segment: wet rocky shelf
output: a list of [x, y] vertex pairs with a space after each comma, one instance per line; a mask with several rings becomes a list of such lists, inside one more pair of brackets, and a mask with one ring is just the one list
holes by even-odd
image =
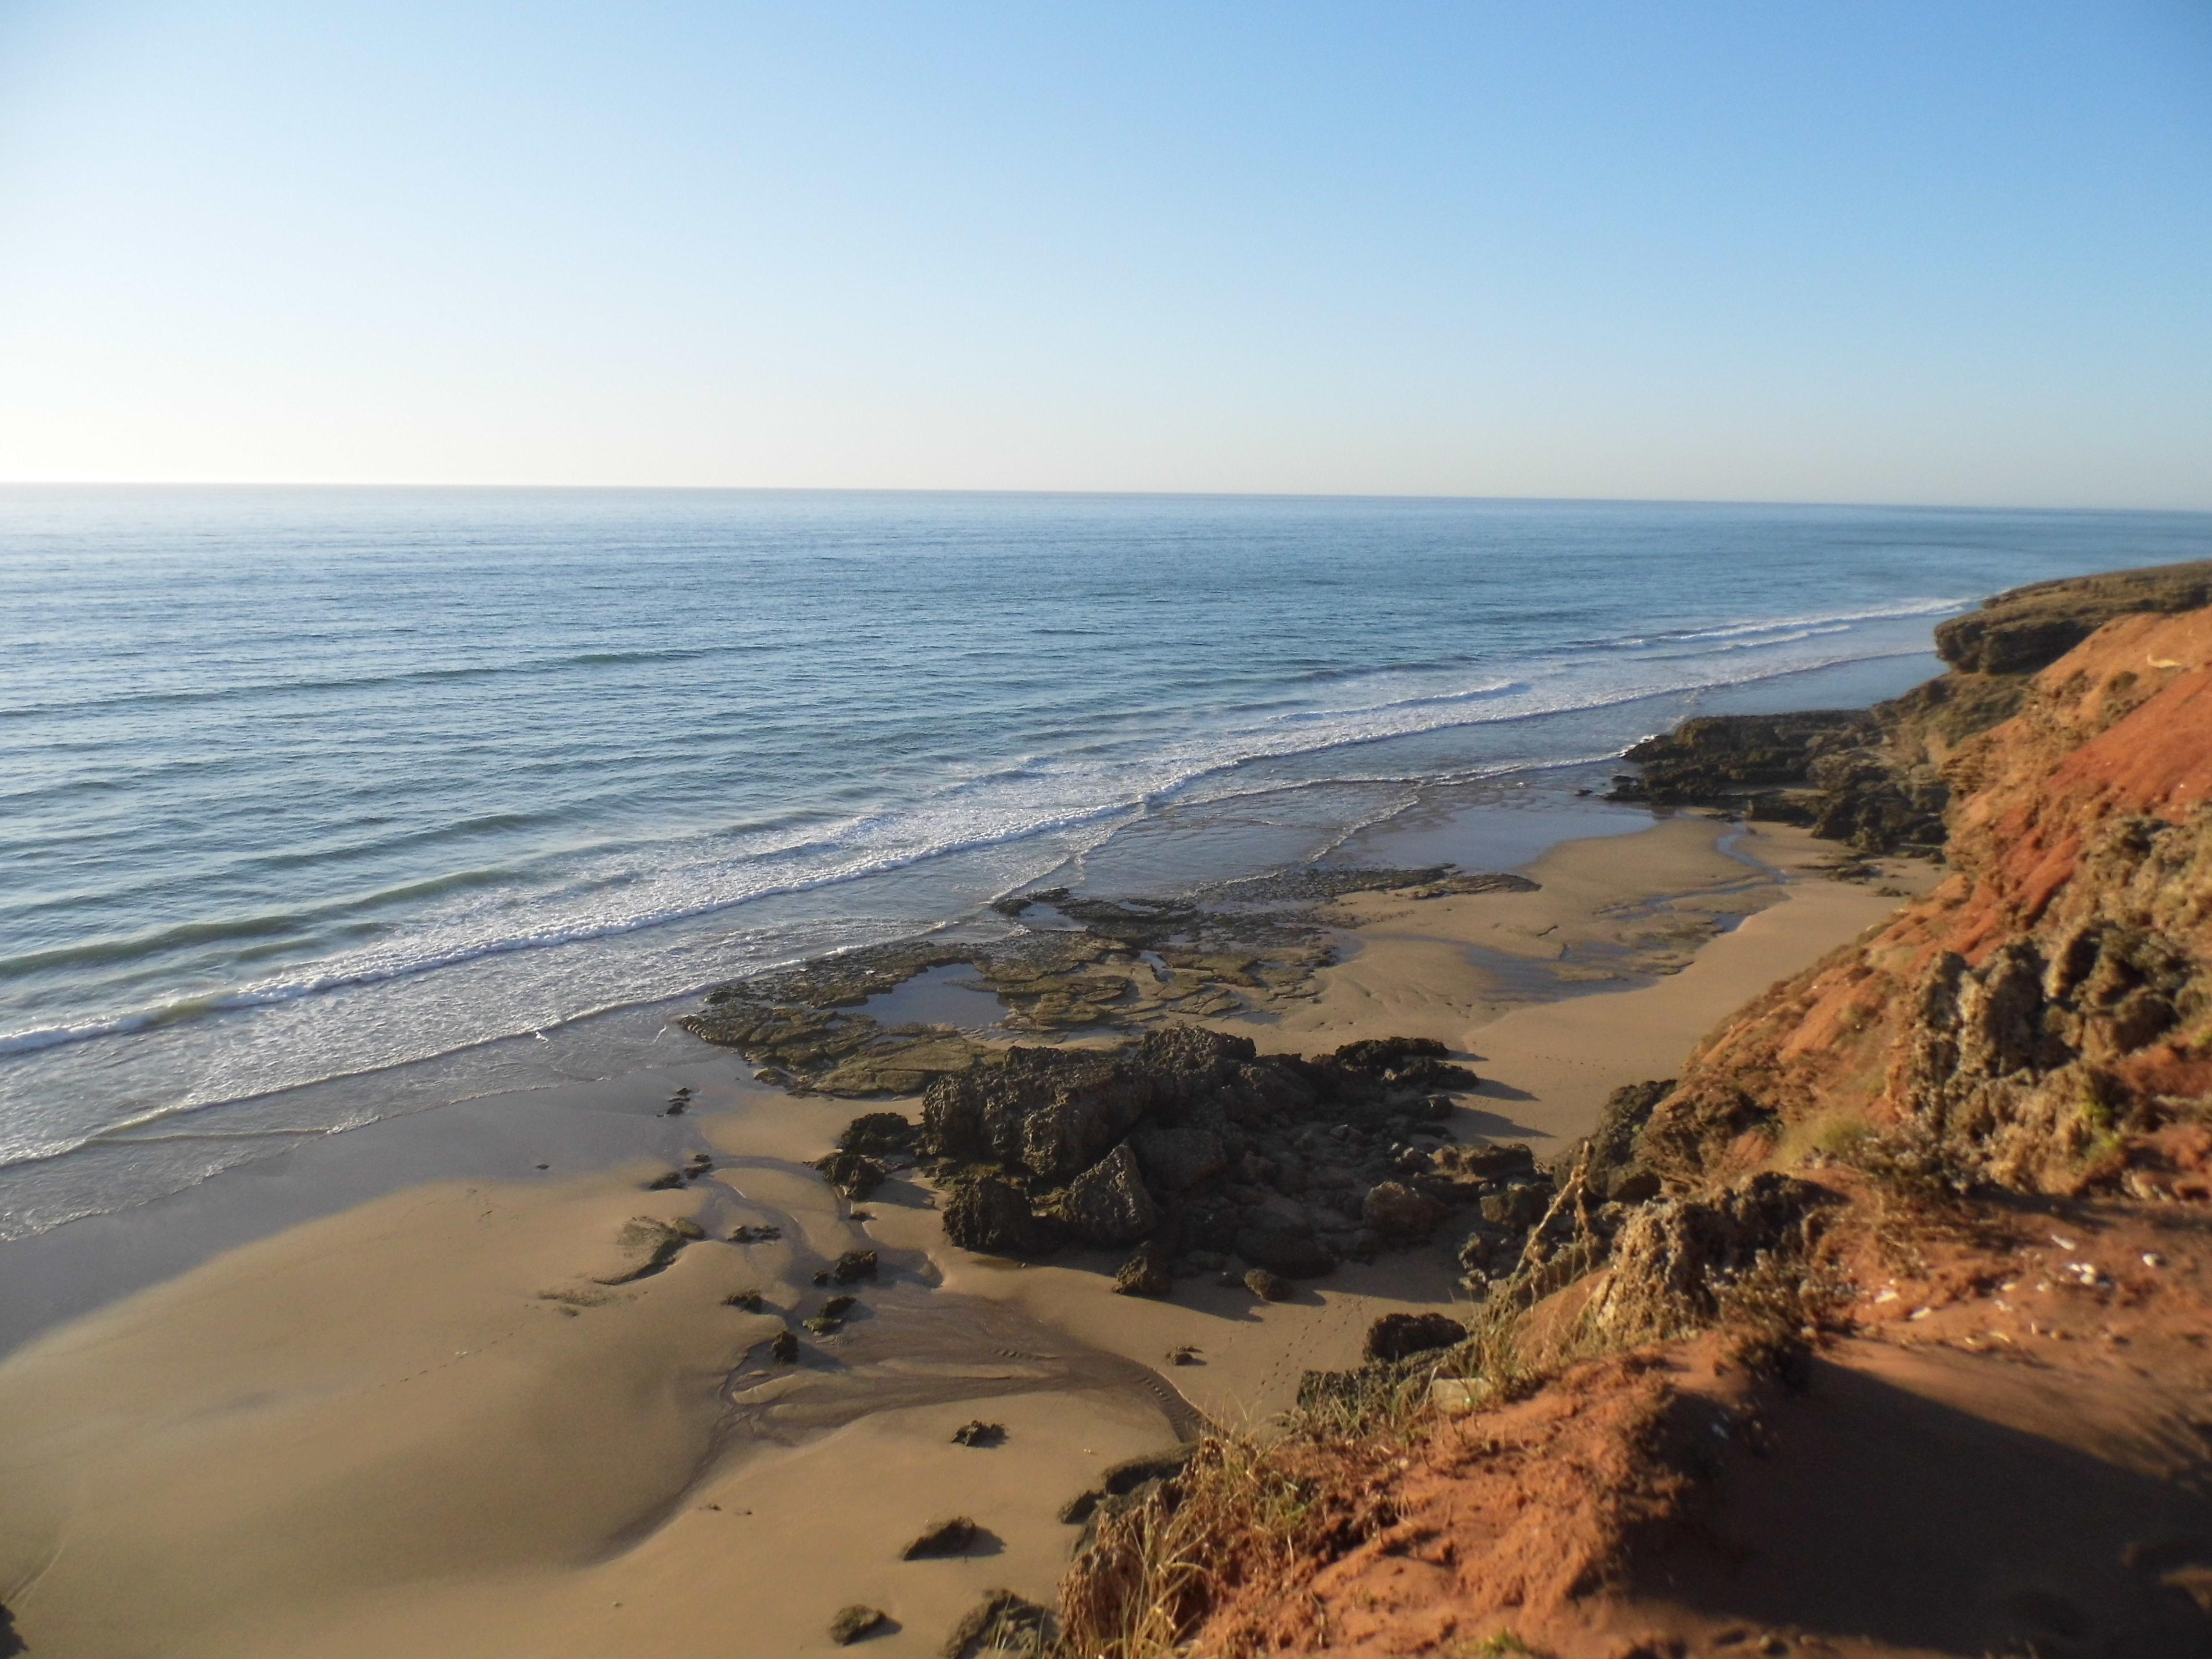
[[845, 951], [725, 984], [708, 994], [703, 1008], [678, 1023], [702, 1040], [734, 1048], [759, 1069], [760, 1080], [795, 1091], [854, 1098], [918, 1094], [939, 1078], [963, 1073], [995, 1049], [971, 1031], [940, 1024], [883, 1022], [865, 1006], [933, 969], [966, 969], [974, 977], [958, 984], [995, 999], [995, 1028], [1011, 1036], [1109, 1033], [1146, 1029], [1174, 1020], [1243, 1014], [1311, 994], [1315, 972], [1336, 959], [1319, 907], [1354, 892], [1389, 891], [1412, 897], [1534, 888], [1525, 877], [1425, 868], [1304, 868], [1216, 884], [1188, 896], [1168, 898], [1078, 896], [1056, 887], [1000, 900], [994, 908], [1014, 927], [1005, 937], [988, 940], [910, 939]]

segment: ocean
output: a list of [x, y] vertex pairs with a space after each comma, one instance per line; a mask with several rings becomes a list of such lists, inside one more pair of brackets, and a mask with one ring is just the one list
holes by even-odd
[[749, 969], [938, 927], [990, 927], [993, 897], [1047, 880], [1140, 892], [1353, 852], [1442, 790], [1603, 779], [1592, 765], [1695, 711], [1863, 704], [1934, 673], [1930, 629], [1995, 590], [2045, 577], [2212, 555], [2212, 515], [1721, 505], [744, 491], [54, 487], [0, 489], [0, 1237], [145, 1200], [308, 1137], [555, 1070], [631, 1059], [660, 1040], [669, 1000]]

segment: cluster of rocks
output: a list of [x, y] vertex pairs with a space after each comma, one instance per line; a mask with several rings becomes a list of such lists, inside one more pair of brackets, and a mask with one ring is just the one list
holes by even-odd
[[1124, 1289], [1161, 1295], [1176, 1276], [1226, 1269], [1231, 1257], [1285, 1279], [1318, 1278], [1342, 1261], [1430, 1239], [1452, 1211], [1480, 1202], [1487, 1176], [1479, 1153], [1449, 1145], [1449, 1095], [1478, 1082], [1432, 1040], [1396, 1039], [1349, 1044], [1326, 1056], [1259, 1055], [1250, 1040], [1175, 1024], [1113, 1049], [1011, 1048], [927, 1091], [915, 1144], [930, 1168], [952, 1182], [944, 1224], [953, 1243], [986, 1253], [1034, 1259], [1071, 1242], [1097, 1248], [1141, 1247], [1123, 1273]]
[[1221, 884], [1179, 898], [1091, 897], [1054, 887], [1000, 900], [993, 907], [1018, 927], [1006, 937], [988, 940], [909, 939], [839, 953], [716, 988], [700, 1011], [678, 1023], [702, 1040], [738, 1049], [772, 1085], [850, 1098], [916, 1094], [938, 1078], [965, 1072], [994, 1051], [970, 1032], [944, 1024], [883, 1022], [864, 1006], [932, 969], [961, 967], [974, 974], [968, 986], [996, 1000], [995, 1025], [1008, 1032], [1039, 1034], [1148, 1028], [1167, 1021], [1236, 1014], [1312, 994], [1314, 973], [1334, 959], [1317, 907], [1354, 892], [1393, 891], [1413, 896], [1531, 888], [1524, 877], [1426, 868], [1302, 869]]

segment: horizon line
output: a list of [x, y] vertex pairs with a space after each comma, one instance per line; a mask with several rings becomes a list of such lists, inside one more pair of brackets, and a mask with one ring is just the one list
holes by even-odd
[[945, 485], [809, 485], [411, 481], [205, 479], [0, 479], [0, 489], [398, 491], [935, 495], [1080, 498], [1485, 503], [1521, 505], [1849, 508], [1879, 511], [1953, 513], [2122, 514], [2212, 516], [2212, 507], [2009, 503], [1757, 497], [1528, 495], [1425, 492], [1006, 487]]

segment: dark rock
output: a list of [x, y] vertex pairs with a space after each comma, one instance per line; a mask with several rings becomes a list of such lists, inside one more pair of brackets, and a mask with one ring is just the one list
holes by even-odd
[[943, 1213], [945, 1236], [957, 1246], [981, 1253], [1020, 1257], [1048, 1255], [1063, 1241], [1064, 1233], [1057, 1221], [1033, 1215], [1027, 1198], [1008, 1182], [985, 1176], [957, 1185]]
[[1384, 1238], [1419, 1243], [1430, 1237], [1446, 1216], [1445, 1206], [1436, 1199], [1394, 1181], [1377, 1183], [1367, 1192], [1362, 1204], [1362, 1220]]
[[831, 1621], [828, 1632], [831, 1642], [841, 1646], [853, 1644], [884, 1627], [889, 1623], [888, 1615], [880, 1610], [861, 1604], [853, 1604], [841, 1610]]
[[1056, 1518], [1064, 1524], [1081, 1524], [1088, 1520], [1104, 1494], [1096, 1488], [1080, 1492], [1065, 1503], [1056, 1513]]
[[741, 1224], [734, 1229], [729, 1237], [729, 1242], [742, 1244], [779, 1241], [781, 1237], [780, 1226]]
[[1778, 714], [1705, 716], [1686, 720], [1670, 732], [1644, 740], [1627, 750], [1626, 758], [1642, 766], [1641, 778], [1618, 781], [1607, 799], [1662, 805], [1726, 804], [1805, 781], [1814, 756], [1823, 746], [1856, 746], [1872, 740], [1878, 729], [1873, 716], [1864, 710], [1823, 710]]
[[975, 1522], [968, 1517], [957, 1516], [932, 1523], [902, 1551], [900, 1559], [908, 1560], [943, 1558], [964, 1554], [975, 1540], [979, 1531]]
[[1213, 1133], [1193, 1127], [1140, 1127], [1129, 1137], [1150, 1187], [1160, 1193], [1173, 1194], [1182, 1192], [1225, 1169], [1230, 1162], [1222, 1139]]
[[1159, 1224], [1158, 1209], [1142, 1180], [1137, 1158], [1125, 1142], [1073, 1181], [1056, 1207], [1056, 1214], [1082, 1242], [1103, 1247], [1131, 1243], [1151, 1234]]
[[940, 1650], [942, 1659], [975, 1659], [985, 1654], [1043, 1655], [1053, 1638], [1053, 1618], [1047, 1609], [1006, 1589], [988, 1590], [981, 1601], [957, 1625]]
[[1115, 1274], [1114, 1293], [1163, 1299], [1172, 1294], [1175, 1279], [1166, 1253], [1148, 1245], [1133, 1255]]
[[1171, 1107], [1205, 1098], [1237, 1078], [1240, 1068], [1255, 1060], [1256, 1048], [1250, 1039], [1229, 1036], [1194, 1025], [1177, 1024], [1146, 1034], [1135, 1047], [1136, 1065], [1157, 1076], [1161, 1104]]
[[859, 1304], [857, 1297], [850, 1294], [840, 1294], [827, 1298], [820, 1310], [823, 1316], [832, 1318], [841, 1318]]
[[1522, 1232], [1542, 1220], [1552, 1202], [1553, 1192], [1548, 1182], [1513, 1184], [1485, 1196], [1480, 1202], [1480, 1212], [1484, 1221], [1494, 1226]]
[[815, 1166], [836, 1190], [850, 1200], [862, 1199], [880, 1186], [888, 1175], [884, 1164], [872, 1157], [849, 1151], [837, 1151], [817, 1161]]
[[1004, 1425], [972, 1420], [956, 1430], [951, 1437], [953, 1443], [972, 1447], [983, 1448], [995, 1447], [1004, 1443], [1007, 1435]]
[[678, 1190], [685, 1185], [685, 1179], [681, 1171], [671, 1170], [647, 1182], [644, 1189], [648, 1191]]
[[1176, 1367], [1188, 1367], [1204, 1364], [1198, 1349], [1192, 1346], [1183, 1345], [1170, 1351], [1167, 1356], [1169, 1363]]
[[878, 1158], [910, 1153], [915, 1148], [920, 1132], [919, 1127], [904, 1115], [891, 1112], [866, 1113], [851, 1121], [838, 1137], [837, 1146], [842, 1151]]
[[1067, 1181], [1097, 1162], [1132, 1127], [1152, 1103], [1151, 1081], [1113, 1054], [1094, 1051], [1016, 1047], [931, 1085], [923, 1098], [923, 1144], [935, 1154], [1018, 1167], [1048, 1181]]
[[854, 1249], [842, 1253], [830, 1270], [829, 1278], [837, 1284], [850, 1284], [877, 1278], [878, 1271], [878, 1252], [872, 1250]]
[[1148, 1481], [1170, 1479], [1182, 1473], [1199, 1450], [1198, 1444], [1193, 1442], [1182, 1443], [1162, 1451], [1134, 1456], [1111, 1466], [1100, 1476], [1100, 1486], [1106, 1496], [1124, 1497]]
[[1235, 1251], [1249, 1263], [1290, 1279], [1321, 1278], [1334, 1271], [1336, 1259], [1311, 1237], [1310, 1229], [1263, 1212], [1235, 1234]]
[[778, 1333], [769, 1344], [770, 1358], [775, 1364], [783, 1364], [793, 1363], [799, 1358], [799, 1346], [796, 1334], [787, 1328]]
[[1450, 1050], [1438, 1041], [1419, 1038], [1389, 1038], [1358, 1041], [1338, 1048], [1323, 1064], [1339, 1072], [1368, 1078], [1392, 1090], [1464, 1090], [1477, 1087], [1480, 1080], [1474, 1072], [1449, 1062]]
[[1538, 1170], [1533, 1151], [1522, 1142], [1491, 1145], [1452, 1146], [1437, 1149], [1431, 1156], [1435, 1167], [1461, 1176], [1486, 1182], [1505, 1181], [1518, 1176], [1534, 1176]]
[[725, 1305], [756, 1314], [763, 1310], [764, 1302], [762, 1292], [756, 1289], [734, 1293], [725, 1298]]
[[1467, 1329], [1461, 1322], [1440, 1313], [1415, 1314], [1390, 1314], [1379, 1318], [1371, 1325], [1365, 1338], [1364, 1352], [1368, 1361], [1395, 1362], [1417, 1353], [1451, 1347], [1466, 1340]]
[[1295, 1293], [1295, 1286], [1288, 1280], [1264, 1267], [1255, 1267], [1247, 1271], [1243, 1279], [1243, 1285], [1255, 1296], [1263, 1301], [1273, 1303], [1289, 1300]]
[[805, 1328], [818, 1336], [834, 1335], [842, 1329], [843, 1322], [840, 1318], [822, 1313], [802, 1321]]
[[1629, 1085], [1613, 1091], [1602, 1108], [1597, 1128], [1587, 1140], [1570, 1149], [1560, 1167], [1571, 1164], [1585, 1146], [1589, 1156], [1585, 1177], [1594, 1201], [1638, 1203], [1657, 1194], [1661, 1185], [1657, 1174], [1639, 1164], [1639, 1139], [1656, 1107], [1674, 1089], [1674, 1079], [1658, 1079]]

